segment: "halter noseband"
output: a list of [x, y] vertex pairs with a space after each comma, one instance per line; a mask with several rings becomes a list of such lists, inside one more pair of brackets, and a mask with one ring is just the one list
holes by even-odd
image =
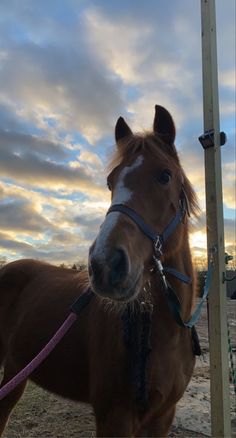
[[153, 242], [154, 246], [154, 254], [159, 258], [162, 253], [162, 247], [164, 243], [167, 239], [170, 236], [177, 226], [183, 219], [186, 213], [186, 208], [182, 199], [181, 199], [179, 208], [176, 214], [172, 220], [169, 224], [164, 230], [161, 234], [156, 233], [149, 225], [147, 225], [139, 214], [129, 207], [123, 204], [115, 204], [110, 207], [107, 213], [108, 214], [112, 212], [119, 212], [125, 214], [136, 223], [142, 232]]

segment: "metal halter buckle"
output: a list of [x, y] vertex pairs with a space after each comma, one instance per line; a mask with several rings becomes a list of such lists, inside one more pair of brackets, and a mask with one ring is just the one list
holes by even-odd
[[163, 255], [162, 250], [162, 243], [161, 239], [159, 235], [158, 234], [155, 243], [154, 241], [154, 246], [155, 254], [158, 256]]
[[168, 286], [164, 272], [164, 269], [161, 261], [160, 258], [153, 256], [153, 261], [154, 259], [155, 266], [161, 278], [163, 285], [166, 291], [168, 288]]

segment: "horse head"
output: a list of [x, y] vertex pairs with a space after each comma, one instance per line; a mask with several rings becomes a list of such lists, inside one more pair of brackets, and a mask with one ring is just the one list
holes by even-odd
[[[134, 134], [122, 117], [118, 119], [115, 129], [116, 149], [111, 165], [111, 171], [107, 179], [107, 183], [111, 193], [111, 207], [89, 252], [89, 275], [92, 288], [99, 295], [117, 301], [127, 301], [135, 299], [147, 282], [153, 262], [153, 255], [155, 243], [155, 235], [161, 239], [166, 231], [172, 227], [171, 237], [159, 242], [158, 254], [161, 260], [167, 261], [168, 257], [177, 255], [187, 238], [187, 226], [186, 213], [193, 211], [196, 206], [196, 200], [193, 190], [182, 169], [174, 143], [175, 139], [175, 126], [172, 118], [168, 111], [160, 106], [156, 105], [152, 132], [144, 134]], [[147, 233], [154, 233], [153, 239]], [[176, 221], [175, 228], [170, 224]], [[179, 215], [179, 220], [174, 219]]]

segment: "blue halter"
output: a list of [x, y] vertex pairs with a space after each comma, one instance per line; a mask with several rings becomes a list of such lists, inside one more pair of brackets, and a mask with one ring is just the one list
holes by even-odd
[[201, 300], [196, 310], [188, 322], [184, 322], [181, 315], [181, 304], [178, 297], [166, 278], [165, 273], [170, 274], [186, 284], [191, 284], [192, 280], [191, 277], [185, 275], [173, 268], [163, 266], [160, 258], [162, 254], [162, 248], [164, 243], [182, 221], [187, 211], [188, 214], [188, 207], [185, 202], [185, 196], [180, 201], [180, 206], [175, 216], [161, 234], [156, 233], [150, 226], [146, 224], [140, 215], [128, 206], [121, 204], [115, 204], [110, 207], [107, 214], [114, 212], [119, 212], [127, 215], [154, 244], [154, 252], [153, 259], [158, 272], [161, 278], [165, 295], [166, 297], [169, 308], [179, 326], [183, 327], [192, 328], [198, 319], [200, 315], [201, 308], [204, 300]]

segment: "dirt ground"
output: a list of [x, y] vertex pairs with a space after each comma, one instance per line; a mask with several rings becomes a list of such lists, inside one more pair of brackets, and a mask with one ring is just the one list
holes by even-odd
[[[29, 383], [21, 400], [12, 414], [10, 421], [3, 435], [3, 438], [35, 438], [39, 437], [62, 438], [95, 437], [95, 427], [94, 416], [91, 407], [86, 405], [75, 403], [61, 398], [45, 391], [30, 382]], [[171, 437], [185, 438], [192, 437], [207, 437], [211, 436], [210, 422], [210, 391], [209, 368], [209, 351], [207, 330], [207, 326], [206, 307], [197, 328], [201, 343], [203, 354], [197, 361], [194, 374], [190, 384], [186, 391], [184, 396], [178, 404], [176, 416], [170, 434]], [[234, 354], [236, 350], [236, 301], [228, 300], [228, 315], [230, 324], [231, 338]], [[230, 387], [232, 430], [232, 437], [236, 437], [236, 402], [232, 383]]]

